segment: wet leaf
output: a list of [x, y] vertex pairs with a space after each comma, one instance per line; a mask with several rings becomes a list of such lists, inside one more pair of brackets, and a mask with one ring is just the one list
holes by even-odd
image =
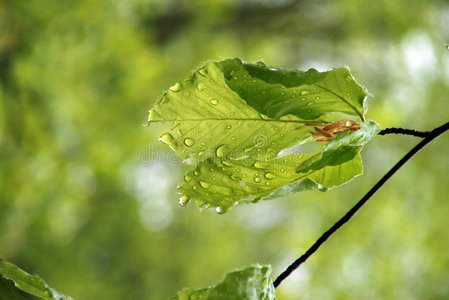
[[347, 68], [340, 68], [325, 72], [319, 72], [313, 69], [306, 72], [270, 68], [262, 63], [250, 64], [237, 59], [218, 62], [208, 62], [189, 77], [167, 90], [164, 95], [149, 113], [149, 122], [172, 122], [171, 130], [161, 136], [161, 140], [168, 145], [183, 159], [194, 158], [199, 162], [216, 155], [227, 156], [257, 148], [261, 154], [265, 151], [276, 152], [310, 139], [314, 127], [306, 124], [328, 122], [330, 113], [341, 112], [363, 118], [365, 90], [354, 81]]
[[[323, 73], [310, 68], [307, 72], [267, 67], [263, 62], [253, 64], [237, 59], [228, 59], [217, 62], [208, 62], [189, 77], [170, 88], [150, 112], [149, 122], [172, 122], [170, 130], [161, 136], [160, 140], [169, 145], [182, 159], [197, 167], [185, 175], [185, 180], [178, 190], [182, 193], [180, 203], [185, 204], [194, 198], [201, 206], [216, 207], [218, 212], [223, 212], [239, 202], [256, 202], [262, 199], [271, 199], [291, 192], [313, 189], [324, 190], [347, 182], [363, 172], [359, 153], [364, 144], [378, 133], [380, 127], [374, 122], [364, 122], [366, 91], [357, 84], [347, 68], [337, 68]], [[294, 153], [283, 155], [284, 151], [297, 145], [315, 140], [330, 141], [324, 148], [309, 154]], [[356, 120], [338, 121], [344, 115], [348, 118], [358, 117], [362, 123], [362, 130]], [[259, 164], [267, 167], [258, 168]]]
[[238, 203], [257, 202], [261, 200], [268, 200], [295, 192], [317, 189], [324, 191], [333, 187], [346, 183], [363, 172], [362, 160], [359, 153], [363, 144], [375, 135], [380, 127], [374, 122], [363, 123], [362, 129], [353, 133], [345, 132], [340, 134], [334, 139], [319, 154], [298, 154], [294, 153], [268, 160], [257, 160], [255, 155], [251, 155], [244, 159], [237, 160], [213, 159], [198, 164], [195, 169], [187, 173], [185, 178], [189, 178], [179, 188], [185, 199], [196, 199], [200, 206], [216, 207], [217, 212], [223, 213]]

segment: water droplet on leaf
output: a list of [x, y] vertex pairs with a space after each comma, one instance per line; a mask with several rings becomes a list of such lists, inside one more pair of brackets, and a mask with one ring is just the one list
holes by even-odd
[[260, 168], [258, 169], [264, 168], [268, 167], [266, 166], [268, 165], [262, 162], [256, 161], [258, 162], [256, 162], [252, 165], [256, 168]]
[[190, 182], [191, 181], [191, 177], [189, 175], [185, 175], [184, 178], [184, 179], [186, 182]]
[[173, 122], [172, 126], [169, 128], [172, 130], [176, 129], [177, 127], [181, 125], [181, 123], [179, 122]]
[[327, 189], [327, 188], [320, 184], [318, 184], [318, 189], [321, 191], [326, 191]]
[[176, 144], [176, 139], [169, 133], [164, 133], [160, 138], [161, 141], [171, 146]]
[[219, 214], [224, 214], [227, 210], [222, 207], [218, 206], [220, 207], [216, 207], [216, 212]]
[[173, 92], [178, 92], [180, 91], [182, 87], [180, 83], [176, 83], [176, 84], [168, 89]]
[[225, 149], [225, 145], [220, 145], [216, 150], [216, 155], [219, 157], [224, 157]]
[[232, 180], [238, 181], [239, 179], [240, 181], [240, 177], [238, 175], [234, 174], [230, 176]]
[[183, 206], [187, 205], [190, 201], [190, 197], [184, 194], [184, 195], [181, 196], [179, 200], [179, 204], [182, 206]]
[[206, 189], [210, 188], [210, 184], [206, 182], [202, 181], [199, 182], [199, 183], [202, 188]]
[[270, 173], [266, 173], [265, 172], [264, 177], [268, 179], [272, 179], [276, 178], [276, 176]]
[[310, 91], [304, 90], [305, 91], [301, 91], [301, 95], [305, 95], [310, 94]]
[[262, 119], [266, 119], [264, 120], [270, 119], [267, 115], [260, 113], [259, 115]]
[[232, 166], [232, 163], [226, 160], [224, 160], [223, 159], [222, 164], [229, 167], [230, 166]]
[[199, 74], [205, 77], [207, 77], [208, 74], [206, 69], [204, 68], [202, 68], [198, 70]]
[[185, 138], [184, 143], [186, 146], [190, 147], [194, 144], [194, 140], [191, 138]]
[[219, 101], [217, 99], [213, 99], [209, 102], [213, 105], [218, 105]]
[[249, 185], [245, 187], [245, 191], [246, 191], [250, 193], [254, 193], [258, 192], [258, 189], [256, 187]]
[[200, 83], [197, 84], [197, 88], [199, 92], [200, 90], [200, 92], [206, 89], [206, 85], [205, 84], [200, 82]]

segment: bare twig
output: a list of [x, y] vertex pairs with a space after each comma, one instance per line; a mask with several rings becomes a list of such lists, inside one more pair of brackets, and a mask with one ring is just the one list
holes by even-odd
[[418, 137], [422, 137], [424, 138], [428, 136], [431, 132], [427, 131], [418, 131], [410, 129], [399, 128], [395, 128], [394, 127], [390, 128], [387, 128], [380, 131], [379, 135], [396, 134], [410, 135]]
[[449, 130], [449, 122], [427, 133], [426, 134], [425, 138], [412, 149], [397, 163], [370, 189], [364, 197], [360, 200], [339, 220], [331, 227], [319, 237], [317, 241], [301, 256], [285, 269], [276, 279], [273, 283], [275, 287], [278, 287], [280, 283], [312, 255], [317, 251], [322, 244], [342, 226], [350, 220], [357, 212], [389, 179], [409, 160], [429, 143], [440, 135]]

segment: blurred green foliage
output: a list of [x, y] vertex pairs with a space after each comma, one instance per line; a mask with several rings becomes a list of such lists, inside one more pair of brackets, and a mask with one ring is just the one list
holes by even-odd
[[[53, 288], [77, 299], [168, 299], [184, 287], [197, 288], [220, 282], [227, 271], [257, 263], [271, 263], [274, 277], [303, 251], [346, 210], [417, 141], [416, 137], [378, 136], [364, 151], [365, 175], [342, 187], [325, 193], [308, 192], [236, 209], [224, 215], [190, 206], [181, 209], [177, 203], [176, 187], [184, 170], [166, 147], [156, 140], [161, 132], [158, 127], [144, 127], [148, 110], [165, 89], [184, 77], [203, 61], [225, 57], [240, 57], [247, 60], [263, 59], [268, 65], [304, 69], [314, 67], [321, 71], [334, 67], [347, 65], [360, 83], [364, 84], [375, 97], [370, 99], [368, 116], [385, 127], [396, 126], [427, 130], [446, 122], [449, 109], [449, 53], [444, 45], [449, 41], [449, 4], [442, 0], [401, 0], [379, 1], [203, 0], [55, 1], [47, 0], [25, 1], [3, 0], [0, 4], [0, 256], [30, 272], [40, 274]], [[276, 290], [278, 299], [441, 299], [449, 296], [448, 186], [447, 181], [449, 135], [435, 141], [397, 174], [354, 219]]]
[[5, 299], [13, 300], [26, 298], [29, 299], [34, 299], [36, 298], [50, 300], [71, 300], [73, 299], [59, 293], [47, 285], [44, 280], [37, 275], [32, 275], [12, 264], [0, 258], [0, 299]]

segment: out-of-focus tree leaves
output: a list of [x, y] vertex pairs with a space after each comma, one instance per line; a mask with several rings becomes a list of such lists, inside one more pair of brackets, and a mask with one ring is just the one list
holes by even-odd
[[[374, 1], [369, 0], [299, 1], [244, 0], [240, 1], [140, 0], [118, 1], [21, 1], [5, 0], [0, 3], [0, 256], [25, 266], [76, 299], [168, 299], [183, 287], [208, 286], [210, 278], [219, 278], [226, 270], [258, 261], [272, 264], [276, 274], [331, 224], [416, 142], [416, 138], [389, 136], [374, 138], [363, 152], [365, 174], [352, 183], [326, 193], [293, 194], [275, 202], [266, 201], [218, 216], [211, 211], [177, 207], [176, 185], [182, 178], [178, 161], [157, 140], [157, 125], [145, 129], [146, 112], [165, 88], [181, 80], [200, 62], [238, 56], [250, 61], [264, 60], [269, 65], [305, 70], [313, 66], [322, 72], [333, 66], [349, 66], [359, 82], [367, 85], [375, 97], [368, 99], [369, 109], [366, 119], [375, 119], [384, 127], [404, 127], [429, 130], [447, 120], [449, 87], [448, 52], [443, 44], [449, 42], [448, 1], [408, 0]], [[284, 282], [276, 291], [279, 299], [446, 299], [449, 294], [448, 248], [447, 227], [449, 208], [443, 200], [447, 198], [448, 138], [443, 136], [414, 159], [376, 195], [374, 201], [293, 277]]]
[[[8, 262], [0, 258], [0, 277], [7, 279], [12, 280], [17, 288], [22, 290], [32, 295], [48, 300], [71, 300], [71, 298], [63, 295], [57, 292], [52, 288], [47, 285], [39, 276], [35, 275], [31, 275], [9, 262]], [[17, 293], [17, 297], [19, 297], [20, 293]]]

